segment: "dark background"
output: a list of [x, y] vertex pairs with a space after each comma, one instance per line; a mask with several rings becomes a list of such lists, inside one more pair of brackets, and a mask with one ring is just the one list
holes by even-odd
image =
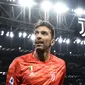
[[[34, 1], [38, 3], [38, 5], [32, 8], [31, 13], [31, 18], [29, 18], [29, 10], [26, 8], [22, 13], [20, 12], [24, 9], [17, 5], [18, 0], [15, 1], [17, 2], [12, 2], [5, 0], [0, 0], [0, 33], [3, 29], [4, 30], [4, 34], [2, 37], [0, 34], [0, 45], [3, 47], [0, 47], [0, 85], [5, 85], [6, 75], [9, 66], [12, 61], [12, 60], [18, 56], [32, 52], [34, 47], [32, 43], [34, 42], [30, 38], [19, 38], [18, 35], [19, 32], [26, 32], [28, 37], [28, 35], [33, 33], [34, 24], [40, 19], [44, 20], [44, 12], [40, 10], [39, 3], [44, 0], [36, 0]], [[65, 60], [67, 69], [64, 85], [85, 85], [85, 45], [83, 44], [84, 45], [73, 43], [76, 39], [77, 38], [81, 38], [79, 39], [84, 40], [85, 38], [80, 35], [79, 32], [81, 30], [81, 26], [78, 22], [78, 16], [76, 16], [70, 11], [67, 13], [60, 16], [53, 12], [53, 10], [51, 10], [49, 14], [49, 20], [48, 20], [55, 28], [55, 39], [56, 39], [60, 36], [62, 36], [63, 40], [64, 38], [68, 38], [72, 41], [68, 45], [64, 43], [60, 44], [56, 41], [55, 45], [52, 48], [51, 52], [55, 55]], [[58, 2], [56, 1], [66, 2], [69, 8], [71, 9], [75, 9], [78, 7], [83, 7], [81, 8], [85, 9], [85, 0], [49, 0], [53, 3]], [[6, 33], [12, 31], [13, 31], [14, 35], [15, 35], [14, 38], [6, 37]], [[21, 49], [18, 48], [21, 47]], [[84, 17], [83, 15], [82, 17]], [[54, 51], [55, 49], [55, 53]]]

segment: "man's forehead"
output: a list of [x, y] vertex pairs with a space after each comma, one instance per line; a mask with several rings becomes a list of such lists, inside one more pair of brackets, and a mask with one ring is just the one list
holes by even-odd
[[37, 28], [36, 27], [35, 31], [42, 31], [51, 32], [51, 31], [48, 27], [44, 26], [41, 26]]

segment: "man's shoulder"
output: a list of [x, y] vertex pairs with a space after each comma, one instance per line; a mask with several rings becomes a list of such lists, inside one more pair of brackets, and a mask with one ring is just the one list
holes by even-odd
[[56, 56], [52, 54], [53, 58], [53, 61], [57, 62], [55, 63], [65, 64], [65, 61], [57, 56]]
[[11, 63], [9, 67], [10, 68], [18, 66], [20, 66], [21, 63], [24, 63], [29, 62], [30, 59], [31, 61], [32, 53], [30, 53], [20, 56], [16, 57]]
[[13, 61], [17, 62], [20, 61], [18, 62], [30, 59], [32, 55], [32, 53], [27, 53], [29, 54], [26, 54], [16, 57]]

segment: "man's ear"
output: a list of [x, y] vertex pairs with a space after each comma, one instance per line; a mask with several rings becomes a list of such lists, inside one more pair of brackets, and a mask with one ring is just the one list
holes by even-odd
[[55, 43], [55, 39], [52, 39], [51, 44], [52, 47]]

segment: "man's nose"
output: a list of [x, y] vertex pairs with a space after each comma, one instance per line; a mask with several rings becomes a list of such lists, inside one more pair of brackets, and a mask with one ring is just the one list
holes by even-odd
[[41, 33], [40, 33], [38, 34], [37, 34], [36, 38], [39, 39], [43, 38], [42, 37]]

